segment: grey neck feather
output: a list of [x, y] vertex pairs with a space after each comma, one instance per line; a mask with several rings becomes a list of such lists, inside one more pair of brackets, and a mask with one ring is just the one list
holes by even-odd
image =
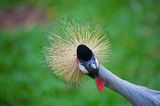
[[139, 86], [131, 83], [127, 81], [121, 79], [108, 70], [102, 66], [99, 66], [99, 77], [105, 81], [105, 86], [122, 95], [123, 96], [135, 106], [160, 106], [160, 92], [158, 91], [152, 90], [145, 87]]

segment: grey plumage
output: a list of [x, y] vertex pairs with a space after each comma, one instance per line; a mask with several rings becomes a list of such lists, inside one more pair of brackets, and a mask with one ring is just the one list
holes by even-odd
[[160, 91], [152, 90], [145, 87], [133, 84], [118, 77], [108, 70], [102, 66], [99, 66], [99, 77], [105, 81], [105, 86], [113, 90], [123, 96], [129, 101], [130, 101], [131, 104], [133, 104], [133, 106], [160, 106]]

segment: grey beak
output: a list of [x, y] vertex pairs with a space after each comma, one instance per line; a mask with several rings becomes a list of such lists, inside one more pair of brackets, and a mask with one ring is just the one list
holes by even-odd
[[92, 70], [97, 70], [98, 68], [98, 63], [97, 59], [91, 59], [89, 62], [89, 68]]
[[97, 65], [93, 63], [89, 65], [91, 66], [91, 68], [95, 70], [96, 68], [97, 70]]

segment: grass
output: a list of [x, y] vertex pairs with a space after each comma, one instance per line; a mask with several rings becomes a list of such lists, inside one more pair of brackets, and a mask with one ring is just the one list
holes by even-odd
[[[76, 1], [70, 0], [66, 1], [49, 1], [45, 3], [41, 1], [35, 2], [33, 4], [42, 8], [46, 11], [51, 20], [66, 15], [71, 14], [76, 17], [91, 18], [95, 19], [103, 23], [106, 27], [106, 34], [107, 32], [111, 43], [111, 49], [112, 51], [110, 55], [109, 62], [104, 66], [120, 77], [134, 83], [142, 85], [155, 89], [160, 90], [159, 86], [160, 84], [160, 53], [159, 18], [160, 14], [158, 10], [160, 3], [158, 0], [136, 1], [126, 0], [120, 3], [114, 0], [94, 1], [78, 0]], [[42, 48], [45, 43], [45, 34], [46, 26], [33, 25], [33, 26], [11, 29], [13, 30], [4, 30], [6, 29], [0, 31], [0, 105], [3, 106], [58, 106], [62, 105], [69, 106], [89, 106], [103, 106], [107, 105], [114, 106], [126, 106], [131, 105], [124, 98], [117, 94], [111, 91], [106, 88], [103, 93], [99, 93], [97, 89], [93, 80], [89, 78], [85, 80], [86, 84], [81, 88], [76, 88], [67, 86], [61, 81], [57, 79], [52, 75], [47, 67], [43, 63], [43, 50]], [[3, 3], [3, 7], [6, 8], [8, 2], [7, 1]], [[23, 2], [20, 3], [22, 6]]]

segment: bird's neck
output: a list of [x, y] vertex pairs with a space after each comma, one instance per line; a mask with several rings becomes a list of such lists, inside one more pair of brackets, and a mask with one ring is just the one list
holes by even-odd
[[100, 66], [99, 69], [99, 77], [105, 81], [105, 86], [122, 95], [123, 96], [133, 104], [138, 104], [136, 103], [142, 104], [143, 104], [143, 103], [146, 98], [150, 98], [149, 95], [145, 95], [150, 93], [147, 93], [151, 91], [145, 87], [139, 86], [131, 83], [127, 81], [123, 80], [115, 75], [111, 72], [102, 66]]

